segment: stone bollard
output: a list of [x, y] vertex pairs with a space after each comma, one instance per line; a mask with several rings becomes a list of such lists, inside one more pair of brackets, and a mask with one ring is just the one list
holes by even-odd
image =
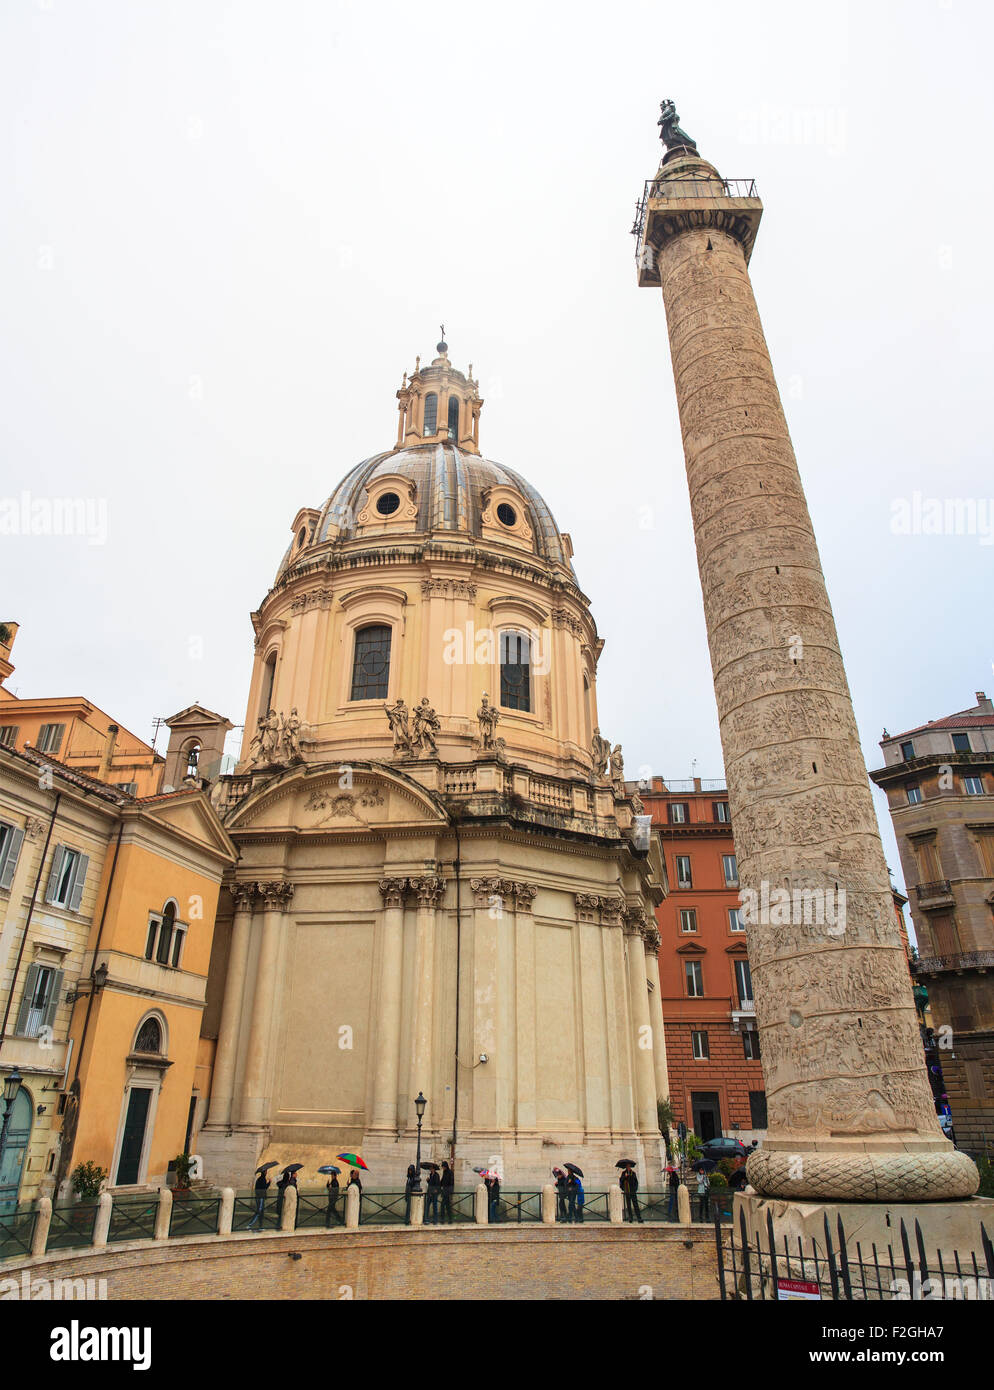
[[410, 1212], [410, 1226], [424, 1226], [424, 1221], [425, 1204], [426, 1198], [424, 1192], [413, 1192], [411, 1195]]
[[541, 1195], [542, 1224], [556, 1224], [556, 1188], [552, 1183], [542, 1186]]
[[218, 1235], [230, 1235], [232, 1231], [235, 1195], [234, 1189], [224, 1187], [221, 1191], [221, 1199], [219, 1215]]
[[288, 1185], [284, 1191], [284, 1200], [278, 1229], [282, 1232], [288, 1231], [292, 1232], [295, 1227], [297, 1204], [297, 1189], [292, 1185]]
[[608, 1201], [609, 1221], [613, 1224], [623, 1224], [623, 1197], [619, 1184], [609, 1186], [608, 1193]]
[[172, 1204], [172, 1194], [168, 1188], [164, 1187], [159, 1189], [159, 1202], [155, 1220], [154, 1237], [155, 1241], [162, 1241], [168, 1239]]
[[38, 1200], [37, 1213], [31, 1247], [31, 1256], [42, 1256], [45, 1252], [52, 1217], [53, 1205], [51, 1199], [47, 1197], [42, 1197]]
[[690, 1225], [692, 1220], [691, 1211], [691, 1201], [689, 1191], [686, 1185], [681, 1182], [678, 1189], [677, 1198], [678, 1222], [683, 1225]]
[[488, 1204], [489, 1194], [486, 1185], [482, 1183], [477, 1186], [475, 1194], [475, 1218], [476, 1224], [489, 1224]]
[[360, 1212], [360, 1195], [359, 1188], [353, 1184], [346, 1187], [345, 1202], [345, 1224], [347, 1228], [358, 1228]]
[[108, 1234], [113, 1208], [113, 1198], [111, 1194], [103, 1191], [98, 1198], [96, 1215], [94, 1225], [92, 1243], [93, 1247], [106, 1247]]

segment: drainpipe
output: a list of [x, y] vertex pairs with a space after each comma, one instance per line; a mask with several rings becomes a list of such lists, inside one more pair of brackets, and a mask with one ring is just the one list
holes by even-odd
[[461, 961], [461, 900], [460, 883], [461, 849], [458, 824], [453, 823], [456, 842], [456, 855], [454, 864], [456, 897], [456, 928], [457, 932], [456, 949], [455, 1027], [454, 1066], [454, 1100], [453, 1123], [451, 1146], [451, 1161], [454, 1174], [457, 1138], [459, 1067], [458, 1055], [459, 1041]]
[[20, 968], [39, 889], [42, 874], [62, 794], [57, 792], [49, 823], [44, 846], [40, 858], [32, 895], [18, 952], [7, 994], [3, 1018], [0, 1024], [0, 1046], [5, 1036], [15, 987]]

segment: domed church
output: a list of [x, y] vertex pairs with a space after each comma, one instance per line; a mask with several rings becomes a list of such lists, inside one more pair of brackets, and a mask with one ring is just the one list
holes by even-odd
[[253, 616], [255, 656], [240, 764], [213, 786], [212, 797], [240, 854], [219, 910], [208, 992], [218, 1020], [208, 1119], [198, 1142], [208, 1180], [245, 1186], [257, 1163], [301, 1161], [309, 1173], [343, 1149], [360, 1151], [370, 1168], [366, 1186], [397, 1189], [416, 1153], [416, 1096], [425, 1096], [422, 1158], [455, 1161], [456, 1186], [472, 1186], [474, 1166], [497, 1165], [510, 1186], [535, 1186], [565, 1159], [579, 1163], [591, 1184], [607, 1183], [618, 1157], [632, 1157], [657, 1181], [663, 1152], [656, 1104], [667, 1092], [654, 908], [666, 891], [663, 863], [637, 798], [625, 794], [622, 753], [600, 734], [595, 676], [603, 644], [573, 568], [571, 543], [537, 490], [516, 472], [481, 456], [479, 382], [451, 366], [444, 340], [431, 364], [402, 379], [396, 447], [353, 466], [322, 506], [301, 508], [272, 586]]

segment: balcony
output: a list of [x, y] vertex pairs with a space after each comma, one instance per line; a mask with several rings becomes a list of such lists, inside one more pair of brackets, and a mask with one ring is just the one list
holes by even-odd
[[738, 1002], [738, 1006], [731, 1009], [732, 1028], [734, 1032], [754, 1029], [756, 1025], [756, 1020], [754, 1000], [742, 997]]
[[642, 199], [637, 203], [635, 218], [631, 233], [636, 239], [636, 264], [641, 264], [649, 200], [679, 200], [696, 199], [714, 201], [721, 197], [733, 200], [758, 200], [754, 179], [723, 179], [720, 188], [714, 180], [707, 179], [697, 180], [684, 179], [678, 180], [653, 178], [645, 181]]
[[968, 970], [976, 970], [982, 972], [994, 968], [994, 951], [979, 951], [958, 953], [941, 956], [922, 958], [912, 962], [912, 970], [915, 975], [931, 975], [943, 973], [962, 973]]
[[953, 904], [954, 898], [949, 880], [944, 879], [915, 885], [914, 890], [920, 906], [936, 906]]

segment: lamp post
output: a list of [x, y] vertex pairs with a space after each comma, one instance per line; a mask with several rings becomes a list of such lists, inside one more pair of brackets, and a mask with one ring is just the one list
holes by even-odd
[[416, 1186], [414, 1190], [421, 1191], [421, 1181], [420, 1177], [421, 1167], [421, 1133], [423, 1117], [428, 1103], [420, 1089], [415, 1101], [415, 1105], [418, 1123], [417, 1132]]
[[0, 1162], [2, 1162], [13, 1105], [22, 1083], [22, 1077], [16, 1067], [5, 1078], [3, 1089], [5, 1107], [2, 1125], [0, 1129]]

